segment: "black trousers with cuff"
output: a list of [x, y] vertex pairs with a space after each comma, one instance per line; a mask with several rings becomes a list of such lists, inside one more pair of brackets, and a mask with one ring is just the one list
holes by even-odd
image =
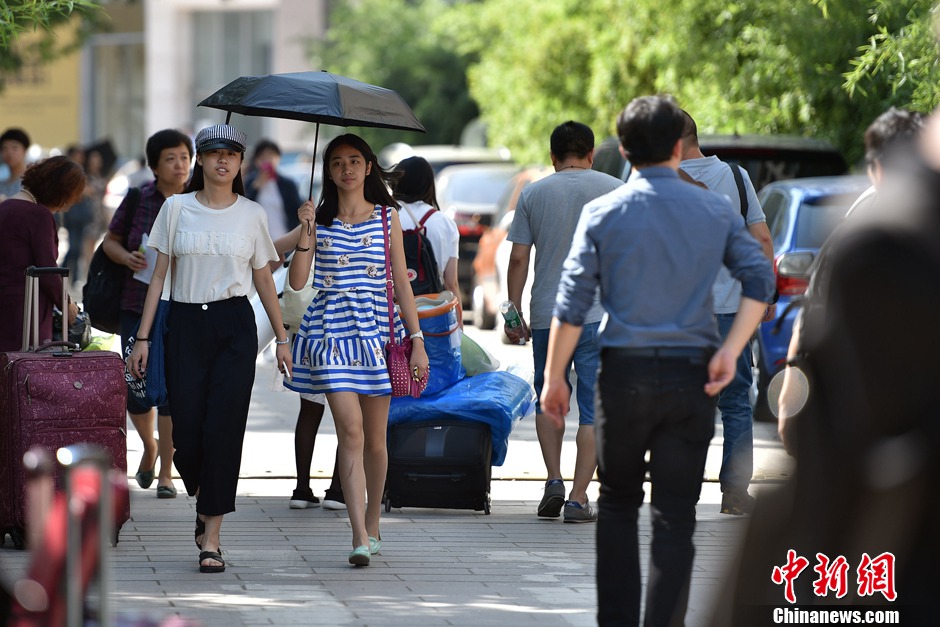
[[196, 509], [198, 513], [211, 516], [222, 515], [235, 510], [235, 499], [257, 356], [257, 332], [253, 309], [246, 297], [235, 298], [204, 304], [172, 303], [169, 314], [165, 358], [167, 387], [173, 424], [174, 463], [190, 496], [198, 495]]

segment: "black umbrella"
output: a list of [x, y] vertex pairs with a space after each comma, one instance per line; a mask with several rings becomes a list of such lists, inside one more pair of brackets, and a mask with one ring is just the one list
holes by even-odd
[[[241, 77], [223, 87], [197, 105], [228, 111], [227, 124], [233, 112], [248, 116], [272, 117], [313, 122], [317, 124], [313, 159], [315, 168], [319, 123], [341, 126], [358, 126], [421, 131], [426, 131], [405, 101], [395, 91], [324, 71], [313, 71], [259, 76]], [[308, 197], [312, 198], [313, 172]]]

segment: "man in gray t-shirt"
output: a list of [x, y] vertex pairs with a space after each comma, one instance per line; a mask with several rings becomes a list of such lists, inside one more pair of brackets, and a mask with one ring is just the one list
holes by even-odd
[[[551, 157], [555, 173], [528, 186], [521, 193], [507, 238], [513, 243], [508, 272], [508, 297], [519, 307], [527, 276], [531, 249], [535, 245], [534, 279], [531, 291], [530, 310], [529, 325], [523, 324], [523, 334], [532, 331], [536, 396], [541, 397], [552, 313], [564, 263], [584, 205], [622, 185], [622, 181], [606, 174], [592, 170], [594, 137], [590, 127], [571, 120], [557, 127], [550, 136]], [[545, 418], [537, 401], [536, 428], [547, 472], [547, 483], [537, 512], [539, 517], [556, 518], [564, 505], [564, 522], [594, 522], [597, 512], [589, 505], [586, 490], [595, 472], [596, 458], [593, 419], [594, 382], [599, 356], [596, 335], [604, 312], [596, 292], [577, 347], [572, 359], [577, 376], [577, 396], [579, 408], [579, 426], [576, 442], [578, 447], [572, 491], [566, 496], [560, 465], [564, 425], [559, 428]]]
[[[752, 359], [749, 344], [738, 358], [736, 375], [732, 381], [719, 395], [718, 402], [723, 428], [723, 451], [719, 479], [722, 496], [721, 513], [739, 515], [751, 512], [754, 500], [747, 492], [753, 472], [753, 415], [749, 396], [752, 383]], [[773, 262], [774, 255], [772, 238], [754, 188], [747, 173], [736, 164], [724, 163], [714, 156], [706, 157], [700, 150], [695, 121], [684, 111], [686, 123], [682, 139], [682, 160], [679, 167], [693, 179], [712, 191], [727, 196], [737, 210], [744, 205], [746, 230], [759, 242], [765, 255]], [[713, 284], [714, 313], [721, 338], [727, 337], [740, 304], [742, 288], [741, 283], [733, 278], [727, 268], [722, 265]], [[746, 198], [741, 198], [732, 168], [739, 168]], [[769, 305], [763, 321], [773, 320], [775, 305]]]

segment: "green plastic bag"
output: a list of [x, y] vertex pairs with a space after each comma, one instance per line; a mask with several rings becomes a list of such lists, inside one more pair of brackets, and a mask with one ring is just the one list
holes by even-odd
[[461, 339], [461, 361], [467, 376], [473, 376], [482, 373], [496, 371], [500, 366], [500, 362], [487, 351], [466, 334], [464, 332]]

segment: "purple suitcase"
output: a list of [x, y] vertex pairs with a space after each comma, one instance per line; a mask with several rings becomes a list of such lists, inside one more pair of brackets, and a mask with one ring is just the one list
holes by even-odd
[[[23, 548], [25, 541], [25, 516], [27, 475], [22, 462], [24, 453], [34, 446], [43, 446], [53, 457], [59, 448], [76, 444], [95, 444], [107, 450], [111, 457], [113, 467], [126, 475], [126, 389], [123, 360], [119, 354], [108, 351], [75, 352], [61, 342], [45, 344], [40, 351], [29, 347], [24, 339], [24, 351], [0, 353], [0, 546], [8, 532], [17, 548]], [[56, 268], [44, 269], [29, 268], [27, 272], [27, 300], [24, 319], [24, 338], [28, 335], [38, 288], [33, 285], [40, 274], [57, 273], [67, 277], [67, 270]], [[33, 338], [38, 341], [38, 326], [33, 319]], [[114, 534], [129, 517], [129, 506]], [[65, 329], [62, 338], [69, 335]]]

